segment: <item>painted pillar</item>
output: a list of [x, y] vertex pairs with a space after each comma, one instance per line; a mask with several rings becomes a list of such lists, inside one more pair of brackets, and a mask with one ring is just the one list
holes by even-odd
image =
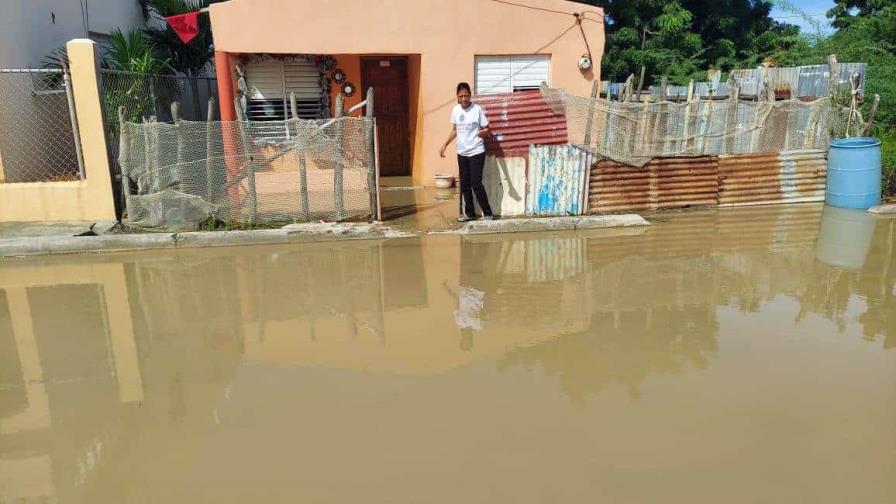
[[229, 53], [221, 51], [215, 51], [215, 61], [218, 92], [221, 121], [232, 121], [236, 119], [235, 111], [233, 103], [234, 98], [233, 71], [231, 64]]
[[[240, 172], [238, 136], [239, 132], [235, 122], [237, 118], [234, 103], [235, 95], [233, 81], [234, 68], [232, 68], [230, 53], [215, 50], [215, 59], [221, 122], [221, 131], [225, 157], [226, 169], [226, 180], [229, 184]], [[239, 215], [239, 186], [235, 185], [228, 192], [227, 196], [230, 206], [230, 219], [237, 219]]]
[[87, 181], [87, 185], [84, 203], [90, 207], [84, 209], [84, 219], [117, 220], [109, 162], [99, 82], [99, 68], [95, 42], [88, 39], [73, 39], [66, 44], [72, 81], [74, 100]]

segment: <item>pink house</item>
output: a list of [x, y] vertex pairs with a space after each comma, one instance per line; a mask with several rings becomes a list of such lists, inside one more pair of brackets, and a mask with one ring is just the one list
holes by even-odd
[[437, 151], [451, 128], [448, 120], [457, 81], [469, 81], [477, 95], [517, 92], [534, 89], [542, 82], [585, 96], [598, 78], [604, 43], [604, 17], [600, 8], [563, 0], [385, 0], [374, 2], [362, 0], [329, 0], [322, 2], [287, 0], [232, 0], [211, 5], [210, 14], [215, 45], [222, 120], [235, 119], [232, 97], [238, 97], [250, 120], [284, 120], [289, 93], [297, 94], [301, 115], [311, 118], [332, 115], [333, 99], [342, 89], [347, 96], [347, 108], [362, 101], [366, 89], [373, 86], [380, 147], [380, 163], [382, 176], [411, 176], [416, 184], [432, 185], [434, 173], [456, 173], [454, 160], [440, 158]]

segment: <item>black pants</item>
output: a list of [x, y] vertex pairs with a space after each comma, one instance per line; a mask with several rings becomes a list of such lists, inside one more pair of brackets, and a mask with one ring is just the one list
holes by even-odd
[[475, 209], [473, 199], [474, 192], [484, 215], [489, 216], [493, 214], [482, 181], [485, 158], [485, 153], [469, 157], [458, 155], [458, 162], [460, 178], [462, 213], [469, 217], [475, 217]]

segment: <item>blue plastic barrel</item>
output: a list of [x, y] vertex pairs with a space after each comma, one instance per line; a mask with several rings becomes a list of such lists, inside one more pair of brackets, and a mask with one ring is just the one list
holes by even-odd
[[877, 139], [866, 137], [839, 139], [830, 141], [826, 191], [826, 203], [839, 207], [865, 210], [873, 206], [879, 205], [881, 200], [881, 142]]

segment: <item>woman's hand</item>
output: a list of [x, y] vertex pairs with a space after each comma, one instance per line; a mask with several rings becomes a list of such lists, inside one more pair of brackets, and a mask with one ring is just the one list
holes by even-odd
[[446, 157], [445, 153], [447, 146], [448, 145], [443, 145], [440, 150], [440, 154], [439, 152], [441, 158], [445, 158]]
[[491, 134], [490, 128], [488, 127], [484, 127], [486, 128], [481, 128], [478, 134], [479, 137], [483, 139], [487, 139]]

